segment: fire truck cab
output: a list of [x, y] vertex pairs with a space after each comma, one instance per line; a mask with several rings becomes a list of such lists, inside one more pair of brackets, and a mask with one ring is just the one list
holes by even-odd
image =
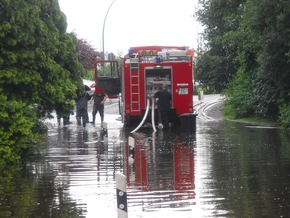
[[[152, 109], [152, 105], [148, 106], [148, 96], [152, 95], [162, 88], [162, 84], [166, 82], [169, 91], [172, 95], [172, 108], [171, 106], [169, 121], [172, 126], [178, 126], [180, 122], [180, 116], [186, 114], [193, 114], [193, 86], [194, 82], [193, 67], [193, 63], [194, 51], [187, 48], [188, 47], [172, 46], [142, 46], [140, 47], [131, 47], [128, 54], [123, 59], [121, 66], [122, 71], [120, 77], [121, 85], [120, 104], [119, 102], [120, 113], [122, 117], [122, 121], [125, 127], [138, 125], [144, 117], [147, 107], [149, 107], [150, 113], [154, 108], [154, 114], [156, 114], [155, 123], [158, 123], [158, 111], [156, 105]], [[149, 115], [146, 121], [151, 122], [150, 116]]]

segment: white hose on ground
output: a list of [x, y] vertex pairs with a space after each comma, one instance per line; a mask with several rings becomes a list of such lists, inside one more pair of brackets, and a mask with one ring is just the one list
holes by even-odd
[[147, 105], [145, 113], [143, 118], [140, 124], [132, 131], [130, 132], [132, 133], [136, 132], [143, 124], [145, 121], [147, 117], [150, 105], [150, 101], [148, 97], [147, 101]]
[[156, 99], [152, 98], [151, 113], [151, 120], [154, 133], [155, 131], [156, 133], [155, 120], [155, 103], [154, 105], [155, 100]]

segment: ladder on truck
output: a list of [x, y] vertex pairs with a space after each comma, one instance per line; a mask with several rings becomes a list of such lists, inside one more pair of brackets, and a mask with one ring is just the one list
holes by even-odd
[[139, 65], [139, 59], [137, 58], [131, 58], [130, 61], [130, 87], [131, 107], [131, 111], [134, 112], [139, 112], [140, 110], [140, 84]]

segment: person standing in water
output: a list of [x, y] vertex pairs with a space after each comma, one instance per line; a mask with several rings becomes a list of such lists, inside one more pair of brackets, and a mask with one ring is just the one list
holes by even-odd
[[91, 104], [93, 100], [94, 102], [93, 107], [93, 111], [92, 113], [93, 119], [92, 123], [95, 125], [96, 114], [99, 112], [101, 120], [101, 127], [103, 127], [104, 115], [104, 104], [107, 98], [107, 95], [104, 93], [98, 93], [94, 92], [91, 98], [90, 102]]
[[87, 122], [88, 122], [88, 100], [90, 99], [90, 95], [88, 90], [86, 86], [84, 86], [84, 88], [78, 96], [76, 100], [76, 116], [77, 124], [80, 125], [81, 125], [82, 123], [83, 127], [85, 127]]
[[172, 95], [167, 89], [167, 83], [163, 83], [162, 86], [162, 90], [157, 91], [154, 95], [154, 98], [159, 100], [157, 102], [157, 107], [159, 112], [162, 124], [164, 129], [168, 129], [169, 127], [169, 112], [171, 107], [172, 99]]

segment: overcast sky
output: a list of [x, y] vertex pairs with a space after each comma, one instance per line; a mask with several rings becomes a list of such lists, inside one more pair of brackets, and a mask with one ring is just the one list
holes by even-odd
[[[104, 39], [105, 51], [109, 52], [125, 54], [131, 46], [157, 45], [188, 46], [196, 49], [197, 45], [197, 34], [199, 30], [198, 24], [193, 15], [196, 9], [197, 0], [115, 0], [108, 13], [105, 25]], [[59, 0], [60, 7], [67, 17], [68, 28], [67, 32], [75, 32], [79, 38], [85, 39], [98, 50], [102, 52], [102, 34], [104, 19], [109, 7], [113, 0]]]

